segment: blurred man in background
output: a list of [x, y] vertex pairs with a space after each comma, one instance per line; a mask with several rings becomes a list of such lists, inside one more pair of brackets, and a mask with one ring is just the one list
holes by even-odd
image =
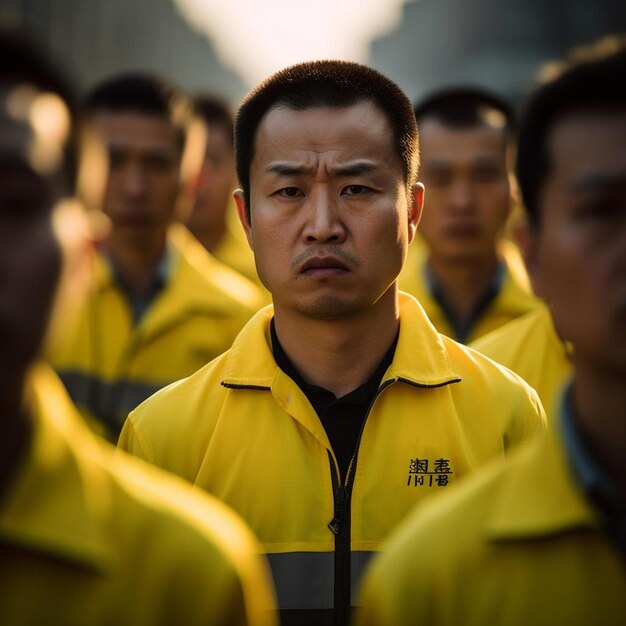
[[186, 221], [187, 226], [192, 233], [215, 258], [234, 269], [261, 286], [254, 263], [254, 257], [246, 241], [244, 232], [238, 219], [232, 195], [237, 185], [236, 180], [233, 138], [233, 117], [227, 105], [219, 99], [206, 95], [196, 96], [194, 101], [195, 111], [207, 127], [208, 133], [202, 173], [192, 209]]
[[529, 220], [527, 254], [529, 271], [538, 293], [548, 302], [560, 335], [572, 345], [573, 380], [562, 392], [560, 409], [549, 430], [511, 458], [470, 479], [447, 499], [416, 513], [397, 536], [371, 572], [365, 587], [362, 625], [490, 626], [495, 623], [509, 626], [566, 624], [573, 626], [596, 624], [616, 626], [626, 623], [626, 311], [626, 93], [622, 87], [626, 73], [626, 41], [612, 39], [573, 54], [570, 63], [534, 92], [526, 106], [520, 129], [517, 173]]
[[467, 343], [538, 306], [538, 300], [531, 295], [528, 280], [519, 254], [513, 243], [504, 238], [504, 230], [512, 205], [509, 164], [514, 144], [513, 114], [508, 104], [499, 97], [476, 88], [452, 88], [431, 95], [414, 107], [420, 135], [421, 162], [420, 177], [427, 189], [424, 213], [419, 230], [427, 246], [414, 246], [400, 278], [400, 288], [416, 296], [437, 330], [463, 343]]
[[[106, 171], [92, 143], [82, 146], [88, 166], [81, 162], [81, 140], [71, 96], [63, 80], [29, 45], [0, 32], [0, 390], [0, 623], [15, 626], [38, 626], [42, 624], [164, 626], [173, 624], [235, 626], [273, 626], [271, 589], [264, 565], [253, 553], [259, 549], [242, 522], [221, 504], [192, 492], [185, 484], [119, 453], [88, 431], [54, 374], [38, 362], [64, 256], [75, 268], [86, 255], [68, 259], [67, 255], [92, 246], [87, 237], [89, 216], [73, 194], [76, 187], [95, 201]], [[82, 243], [70, 251], [61, 249], [56, 230], [65, 228], [83, 231]]]
[[89, 117], [104, 139], [111, 163], [102, 208], [111, 221], [111, 232], [97, 261], [96, 284], [74, 327], [49, 355], [75, 403], [91, 423], [114, 441], [129, 411], [162, 386], [189, 375], [228, 348], [241, 327], [263, 302], [259, 290], [248, 280], [213, 258], [175, 219], [184, 215], [191, 202], [189, 184], [199, 169], [205, 146], [198, 126], [192, 127], [191, 109], [186, 99], [162, 79], [144, 75], [123, 75], [112, 78], [97, 86], [85, 100]]

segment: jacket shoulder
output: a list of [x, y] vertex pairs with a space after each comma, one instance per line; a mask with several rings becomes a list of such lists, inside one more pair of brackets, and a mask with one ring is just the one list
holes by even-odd
[[188, 377], [164, 387], [142, 403], [130, 413], [123, 427], [118, 443], [121, 449], [193, 482], [216, 423], [227, 391], [221, 384], [228, 356], [227, 351]]
[[546, 425], [546, 417], [543, 405], [535, 389], [528, 384], [522, 377], [503, 365], [494, 361], [480, 352], [442, 335], [443, 341], [454, 369], [461, 376], [462, 384], [455, 386], [454, 392], [465, 398], [469, 405], [475, 405], [478, 397], [489, 408], [494, 417], [502, 423], [506, 447], [512, 443], [526, 439], [537, 429], [543, 429]]
[[266, 303], [263, 293], [253, 282], [238, 272], [221, 262], [212, 255], [181, 225], [175, 225], [169, 233], [170, 240], [180, 256], [179, 261], [181, 265], [179, 272], [181, 279], [185, 281], [190, 292], [196, 298], [209, 302], [216, 308], [222, 307], [230, 311], [238, 309], [248, 317]]
[[[247, 616], [254, 622], [267, 623], [260, 618], [272, 608], [273, 600], [264, 563], [257, 558], [259, 548], [255, 539], [240, 518], [223, 504], [207, 494], [193, 490], [184, 481], [117, 451], [104, 468], [111, 480], [112, 504], [106, 523], [111, 537], [118, 537], [118, 558], [124, 569], [137, 572], [129, 578], [136, 581], [137, 592], [154, 600], [154, 604], [141, 610], [160, 612], [175, 610], [172, 620], [191, 624], [227, 622], [235, 616]], [[140, 558], [136, 551], [146, 537], [150, 537], [150, 552]]]
[[536, 396], [535, 392], [526, 381], [512, 370], [472, 347], [461, 344], [443, 335], [442, 339], [447, 350], [452, 364], [465, 380], [475, 380], [488, 383], [495, 388], [499, 388], [513, 393], [517, 392], [525, 395]]

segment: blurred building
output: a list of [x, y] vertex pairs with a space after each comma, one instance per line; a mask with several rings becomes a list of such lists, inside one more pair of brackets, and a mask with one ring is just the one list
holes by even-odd
[[[539, 65], [549, 59], [561, 57], [568, 48], [612, 32], [626, 32], [626, 0], [406, 0], [403, 18], [396, 31], [372, 43], [368, 62], [398, 82], [413, 100], [431, 89], [455, 82], [476, 83], [494, 89], [515, 100], [524, 92]], [[163, 72], [184, 88], [214, 91], [236, 104], [248, 88], [235, 73], [223, 65], [207, 38], [187, 23], [171, 0], [0, 0], [0, 25], [21, 29], [42, 42], [72, 74], [80, 87], [87, 88], [112, 72], [129, 69], [144, 69]], [[244, 44], [232, 32], [233, 46]], [[209, 2], [225, 2], [229, 0], [205, 0]], [[305, 3], [315, 0], [292, 0]]]
[[370, 64], [397, 81], [411, 99], [418, 99], [428, 91], [454, 83], [474, 83], [494, 90], [516, 101], [525, 93], [538, 67], [547, 60], [562, 58], [570, 47], [592, 41], [608, 33], [626, 33], [626, 2], [622, 0], [414, 0], [406, 5], [402, 24], [391, 35], [372, 43]]
[[239, 77], [221, 64], [208, 40], [187, 23], [170, 0], [0, 0], [0, 25], [25, 32], [51, 52], [57, 62], [69, 72], [79, 88], [87, 89], [111, 73], [127, 70], [148, 70], [165, 75], [181, 87], [194, 90], [212, 91], [235, 104], [247, 89]]

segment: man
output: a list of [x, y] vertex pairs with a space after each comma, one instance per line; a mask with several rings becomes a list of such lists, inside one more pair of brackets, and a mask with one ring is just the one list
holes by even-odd
[[[172, 226], [191, 175], [197, 172], [202, 151], [198, 151], [198, 136], [191, 134], [186, 145], [184, 136], [189, 127], [189, 113], [184, 99], [162, 80], [142, 75], [117, 76], [96, 87], [86, 100], [90, 118], [101, 133], [109, 151], [110, 167], [103, 207], [113, 226], [98, 262], [95, 288], [73, 329], [49, 356], [78, 408], [110, 438], [115, 440], [129, 411], [159, 388], [190, 374], [228, 348], [241, 327], [263, 302], [258, 289], [247, 279], [213, 259], [181, 225]], [[195, 167], [192, 154], [184, 148], [198, 152]]]
[[427, 494], [448, 489], [456, 480], [534, 432], [543, 415], [534, 392], [509, 372], [436, 333], [413, 297], [398, 294], [396, 281], [421, 213], [423, 187], [416, 183], [417, 131], [410, 102], [395, 84], [373, 70], [355, 63], [321, 61], [293, 66], [275, 74], [248, 95], [238, 113], [235, 132], [238, 176], [242, 186], [234, 197], [263, 282], [274, 300], [247, 324], [229, 351], [191, 377], [160, 392], [130, 415], [120, 438], [121, 447], [177, 474], [223, 499], [239, 511], [259, 536], [272, 566], [283, 624], [347, 624], [352, 595], [366, 561], [405, 513]]
[[196, 96], [194, 101], [195, 111], [205, 124], [208, 130], [207, 143], [201, 180], [198, 186], [193, 208], [186, 221], [186, 225], [192, 233], [215, 258], [257, 283], [258, 279], [252, 253], [246, 242], [244, 233], [237, 218], [236, 208], [232, 200], [232, 193], [236, 186], [235, 162], [233, 140], [234, 121], [228, 106], [216, 98], [206, 95]]
[[[185, 484], [123, 455], [91, 434], [77, 415], [59, 380], [37, 363], [63, 258], [54, 229], [70, 215], [75, 221], [86, 212], [68, 212], [79, 167], [79, 140], [74, 112], [64, 81], [27, 45], [0, 32], [0, 337], [0, 623], [15, 626], [35, 626], [41, 624], [145, 626], [188, 625], [273, 625], [270, 588], [263, 564], [251, 555], [258, 547], [239, 519], [219, 503], [192, 492]], [[97, 160], [90, 159], [88, 175], [92, 193]]]
[[513, 146], [513, 114], [508, 104], [499, 97], [475, 88], [452, 88], [434, 94], [415, 106], [415, 112], [420, 133], [421, 177], [428, 190], [426, 208], [420, 229], [427, 247], [414, 246], [400, 279], [400, 288], [416, 296], [437, 330], [465, 344], [538, 306], [538, 301], [529, 292], [528, 280], [519, 254], [513, 243], [502, 237], [512, 204], [508, 163]]
[[574, 62], [533, 94], [527, 104], [520, 131], [517, 172], [530, 223], [529, 270], [539, 293], [549, 303], [558, 331], [572, 346], [573, 382], [563, 392], [560, 413], [549, 429], [516, 455], [467, 482], [453, 495], [411, 519], [373, 569], [365, 586], [363, 624], [396, 625], [552, 625], [625, 624], [626, 616], [626, 344], [626, 98], [622, 83], [626, 70], [626, 44], [609, 41], [573, 56]]

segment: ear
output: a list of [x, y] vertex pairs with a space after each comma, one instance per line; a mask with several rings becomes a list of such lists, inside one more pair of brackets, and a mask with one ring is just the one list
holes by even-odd
[[408, 218], [408, 224], [409, 244], [413, 241], [422, 214], [425, 190], [423, 183], [417, 183], [411, 188]]
[[528, 274], [534, 293], [540, 297], [544, 298], [545, 296], [542, 278], [541, 265], [541, 238], [540, 231], [536, 228], [531, 227], [526, 222], [517, 226], [513, 234], [520, 248]]
[[242, 189], [236, 189], [233, 193], [233, 198], [235, 202], [239, 219], [247, 239], [249, 245], [252, 250], [254, 250], [250, 223], [247, 216], [247, 207], [244, 196], [244, 193]]

